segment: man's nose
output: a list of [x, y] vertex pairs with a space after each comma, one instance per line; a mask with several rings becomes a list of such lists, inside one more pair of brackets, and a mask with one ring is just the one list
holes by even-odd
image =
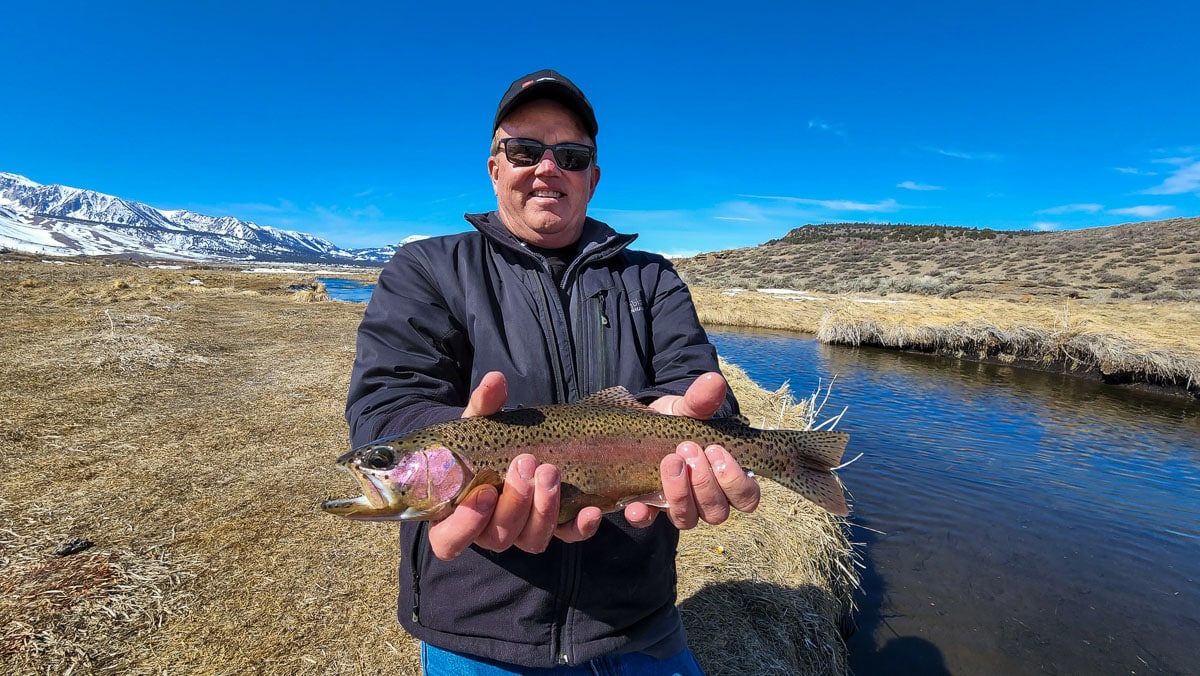
[[559, 173], [559, 168], [553, 154], [552, 149], [546, 148], [543, 153], [537, 164], [536, 171], [539, 173]]

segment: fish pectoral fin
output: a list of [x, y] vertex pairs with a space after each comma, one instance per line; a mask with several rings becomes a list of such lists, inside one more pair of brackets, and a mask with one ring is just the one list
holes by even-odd
[[621, 499], [617, 504], [617, 508], [622, 508], [637, 501], [647, 505], [665, 509], [669, 507], [669, 503], [666, 499], [661, 489], [654, 492], [635, 496], [631, 496]]
[[503, 480], [495, 470], [487, 469], [475, 475], [467, 485], [463, 489], [460, 494], [464, 499], [473, 490], [477, 487], [484, 485], [492, 485], [500, 489], [503, 485]]

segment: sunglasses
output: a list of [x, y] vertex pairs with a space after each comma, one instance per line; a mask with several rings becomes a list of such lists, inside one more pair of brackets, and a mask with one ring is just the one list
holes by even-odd
[[531, 139], [519, 138], [505, 138], [500, 141], [507, 160], [515, 167], [528, 167], [538, 164], [546, 151], [550, 150], [558, 168], [567, 171], [583, 171], [589, 167], [595, 157], [595, 149], [586, 145], [574, 143], [565, 143], [554, 145], [547, 145]]

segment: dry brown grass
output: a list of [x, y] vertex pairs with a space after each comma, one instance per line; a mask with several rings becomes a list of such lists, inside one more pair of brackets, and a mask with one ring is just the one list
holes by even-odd
[[1200, 302], [1139, 302], [1089, 303], [1067, 300], [1048, 302], [974, 298], [945, 298], [892, 294], [885, 298], [801, 293], [785, 296], [748, 291], [731, 294], [723, 289], [692, 288], [701, 318], [704, 323], [793, 330], [815, 334], [823, 343], [864, 345], [942, 353], [952, 356], [1096, 373], [1113, 383], [1144, 382], [1200, 393]]
[[[320, 513], [315, 506], [325, 497], [344, 494], [349, 480], [332, 462], [347, 442], [342, 412], [361, 305], [319, 301], [320, 294], [304, 276], [248, 274], [216, 269], [160, 270], [77, 261], [43, 263], [29, 256], [0, 261], [0, 367], [6, 386], [0, 399], [0, 672], [27, 674], [100, 673], [313, 674], [416, 673], [416, 647], [395, 621], [397, 537], [393, 527], [344, 521]], [[687, 534], [681, 547], [681, 602], [697, 652], [713, 673], [756, 673], [756, 665], [795, 664], [796, 673], [845, 673], [844, 651], [834, 625], [847, 608], [854, 571], [841, 525], [769, 486], [760, 513]], [[94, 547], [60, 558], [51, 551], [71, 538], [87, 538]], [[751, 385], [737, 383], [738, 395], [749, 402]]]

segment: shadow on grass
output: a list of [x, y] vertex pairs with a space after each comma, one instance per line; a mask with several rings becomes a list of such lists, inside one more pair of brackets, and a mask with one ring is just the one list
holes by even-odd
[[814, 585], [803, 585], [793, 588], [763, 582], [735, 581], [708, 584], [679, 605], [690, 644], [706, 673], [715, 676], [726, 674], [793, 674], [798, 675], [835, 674], [840, 676], [846, 673], [846, 655], [838, 618], [846, 615], [846, 609], [824, 589]]

